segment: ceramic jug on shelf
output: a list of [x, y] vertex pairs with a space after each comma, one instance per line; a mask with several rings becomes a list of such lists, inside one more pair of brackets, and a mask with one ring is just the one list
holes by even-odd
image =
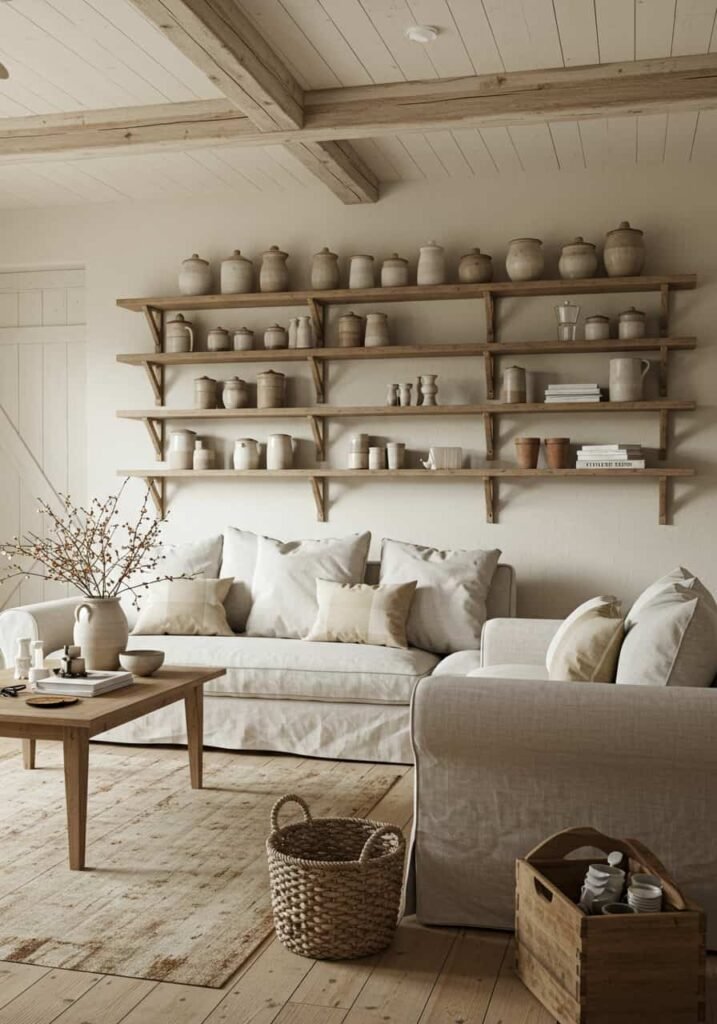
[[270, 434], [267, 442], [266, 465], [267, 470], [279, 470], [291, 468], [293, 463], [293, 440], [291, 436], [286, 434]]
[[608, 277], [641, 275], [645, 256], [643, 233], [640, 229], [632, 228], [628, 221], [622, 221], [618, 227], [607, 233], [603, 251], [603, 261]]
[[171, 431], [168, 456], [169, 469], [184, 470], [192, 468], [192, 457], [196, 436], [196, 432], [186, 429], [180, 429]]
[[233, 457], [233, 466], [235, 470], [250, 470], [259, 468], [259, 446], [257, 441], [252, 438], [240, 438], [235, 441]]
[[192, 323], [186, 320], [180, 312], [175, 318], [166, 322], [164, 334], [165, 336], [165, 352], [172, 353], [180, 353], [192, 351], [194, 343], [194, 336]]
[[609, 401], [614, 402], [636, 402], [642, 400], [644, 380], [650, 368], [650, 362], [646, 359], [630, 357], [618, 357], [610, 360], [609, 373]]

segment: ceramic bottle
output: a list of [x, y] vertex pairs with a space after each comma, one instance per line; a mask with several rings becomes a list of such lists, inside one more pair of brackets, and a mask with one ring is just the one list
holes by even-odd
[[205, 442], [201, 439], [196, 439], [193, 454], [193, 470], [207, 470], [212, 468], [214, 454], [212, 450], [205, 446]]
[[286, 329], [282, 326], [278, 324], [274, 324], [266, 329], [264, 333], [264, 347], [269, 350], [284, 349], [288, 347], [288, 335]]
[[312, 289], [320, 290], [335, 289], [339, 287], [338, 256], [325, 247], [313, 256], [311, 272], [311, 285]]
[[297, 338], [299, 317], [293, 317], [289, 319], [288, 330], [288, 348], [297, 348]]
[[622, 221], [617, 228], [607, 233], [603, 251], [603, 260], [607, 274], [611, 277], [620, 276], [636, 276], [642, 273], [645, 257], [643, 234], [641, 230], [631, 227], [628, 221]]
[[362, 317], [352, 312], [348, 312], [340, 317], [338, 323], [338, 347], [358, 347], [363, 344], [364, 332], [364, 322]]
[[266, 468], [269, 470], [279, 470], [291, 468], [293, 463], [293, 440], [291, 436], [286, 434], [272, 434], [268, 436], [266, 456]]
[[544, 265], [544, 257], [541, 240], [533, 238], [521, 238], [511, 240], [508, 246], [506, 258], [506, 269], [511, 281], [523, 281], [539, 279], [543, 275]]
[[385, 404], [388, 406], [399, 406], [399, 391], [398, 384], [394, 383], [391, 383], [386, 386], [387, 388], [386, 400]]
[[289, 284], [287, 262], [288, 254], [280, 250], [278, 246], [274, 245], [263, 254], [260, 272], [260, 292], [280, 292], [288, 290]]
[[433, 406], [437, 405], [437, 394], [438, 388], [436, 383], [437, 379], [437, 374], [425, 374], [420, 376], [419, 380], [420, 392], [420, 396], [421, 400], [419, 404], [427, 406]]
[[444, 283], [446, 278], [445, 271], [445, 255], [443, 247], [432, 241], [420, 247], [417, 271], [417, 285], [436, 285]]
[[183, 261], [179, 274], [179, 292], [183, 295], [199, 295], [210, 294], [212, 289], [212, 278], [210, 264], [194, 252], [191, 257]]
[[490, 282], [493, 277], [492, 257], [484, 253], [478, 248], [474, 248], [461, 257], [458, 264], [458, 278], [461, 283], [479, 283]]
[[577, 236], [572, 242], [563, 246], [558, 266], [560, 277], [564, 279], [579, 279], [595, 277], [597, 270], [598, 262], [594, 243], [586, 242], [581, 236]]
[[220, 291], [224, 294], [231, 294], [252, 293], [254, 286], [254, 270], [253, 263], [247, 258], [242, 256], [240, 249], [235, 249], [230, 257], [222, 261], [220, 268]]
[[193, 349], [194, 339], [193, 327], [191, 322], [186, 320], [180, 312], [175, 318], [166, 322], [165, 327], [165, 351], [171, 353], [176, 353], [189, 352]]
[[237, 470], [250, 470], [259, 468], [259, 446], [257, 441], [252, 438], [240, 438], [235, 441], [233, 456], [233, 467]]
[[366, 325], [364, 343], [366, 347], [379, 347], [389, 345], [388, 323], [387, 314], [380, 312], [372, 312], [367, 314], [366, 319]]
[[222, 391], [222, 404], [227, 409], [232, 409], [245, 408], [249, 406], [249, 390], [247, 382], [235, 376], [225, 380]]
[[196, 378], [194, 382], [195, 408], [202, 409], [213, 409], [217, 407], [217, 381], [207, 376]]
[[402, 406], [410, 406], [412, 398], [412, 383], [399, 384], [399, 404]]
[[285, 377], [282, 373], [272, 370], [267, 370], [257, 375], [257, 408], [277, 408], [284, 406]]
[[383, 261], [381, 269], [381, 287], [400, 287], [408, 285], [409, 281], [409, 276], [408, 261], [404, 258], [400, 257], [397, 253], [393, 253], [392, 255]]
[[374, 287], [375, 283], [374, 272], [374, 256], [362, 254], [351, 256], [349, 268], [349, 289], [365, 289]]

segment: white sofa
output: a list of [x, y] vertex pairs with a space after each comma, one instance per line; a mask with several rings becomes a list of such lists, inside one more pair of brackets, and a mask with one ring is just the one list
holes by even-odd
[[[167, 663], [225, 668], [225, 675], [205, 687], [205, 745], [224, 749], [282, 751], [307, 756], [412, 764], [409, 721], [412, 693], [419, 681], [434, 674], [469, 671], [480, 663], [480, 651], [463, 651], [443, 657], [421, 650], [255, 637], [130, 636], [129, 647], [165, 650]], [[44, 640], [46, 652], [54, 652], [72, 640], [74, 610], [80, 599], [71, 598], [8, 610], [0, 614], [0, 648], [6, 665], [12, 663], [18, 636]], [[104, 734], [108, 742], [180, 744], [187, 742], [182, 707], [176, 704]], [[487, 601], [488, 617], [514, 616], [516, 603], [515, 573], [509, 565], [500, 564], [496, 570]], [[368, 583], [377, 581], [378, 565], [369, 562], [366, 576]]]

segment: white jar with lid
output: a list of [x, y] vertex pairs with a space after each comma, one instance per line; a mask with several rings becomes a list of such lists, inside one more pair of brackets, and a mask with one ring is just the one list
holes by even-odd
[[596, 314], [585, 318], [585, 339], [589, 341], [607, 340], [610, 336], [610, 318], [604, 315]]
[[178, 280], [180, 295], [202, 295], [211, 293], [212, 283], [211, 269], [208, 261], [201, 258], [196, 252], [190, 257], [182, 262]]
[[349, 268], [349, 289], [364, 289], [373, 288], [375, 284], [374, 273], [374, 257], [371, 255], [360, 254], [351, 256]]
[[393, 253], [392, 255], [383, 261], [381, 269], [381, 287], [400, 287], [408, 285], [409, 281], [409, 272], [407, 259], [400, 257], [397, 253]]
[[235, 249], [230, 257], [221, 262], [220, 271], [220, 291], [224, 294], [233, 294], [252, 293], [254, 286], [254, 267], [252, 262], [241, 254], [240, 249]]
[[229, 333], [224, 327], [216, 327], [209, 331], [207, 338], [207, 350], [211, 352], [214, 351], [226, 351], [230, 349], [230, 338]]
[[635, 339], [645, 337], [646, 331], [646, 322], [645, 313], [636, 309], [635, 307], [630, 307], [618, 315], [618, 337], [622, 340]]

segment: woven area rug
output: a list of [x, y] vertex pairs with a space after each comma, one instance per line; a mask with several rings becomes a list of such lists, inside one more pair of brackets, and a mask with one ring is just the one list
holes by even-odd
[[208, 751], [205, 755], [205, 789], [190, 789], [186, 750], [91, 745], [87, 859], [88, 871], [72, 872], [67, 865], [64, 785], [60, 743], [38, 743], [38, 770], [23, 770], [17, 742], [2, 740], [0, 756], [0, 960], [220, 988], [273, 929], [264, 846], [271, 806], [278, 797], [290, 791], [303, 795], [317, 816], [366, 816], [401, 775], [387, 766]]

